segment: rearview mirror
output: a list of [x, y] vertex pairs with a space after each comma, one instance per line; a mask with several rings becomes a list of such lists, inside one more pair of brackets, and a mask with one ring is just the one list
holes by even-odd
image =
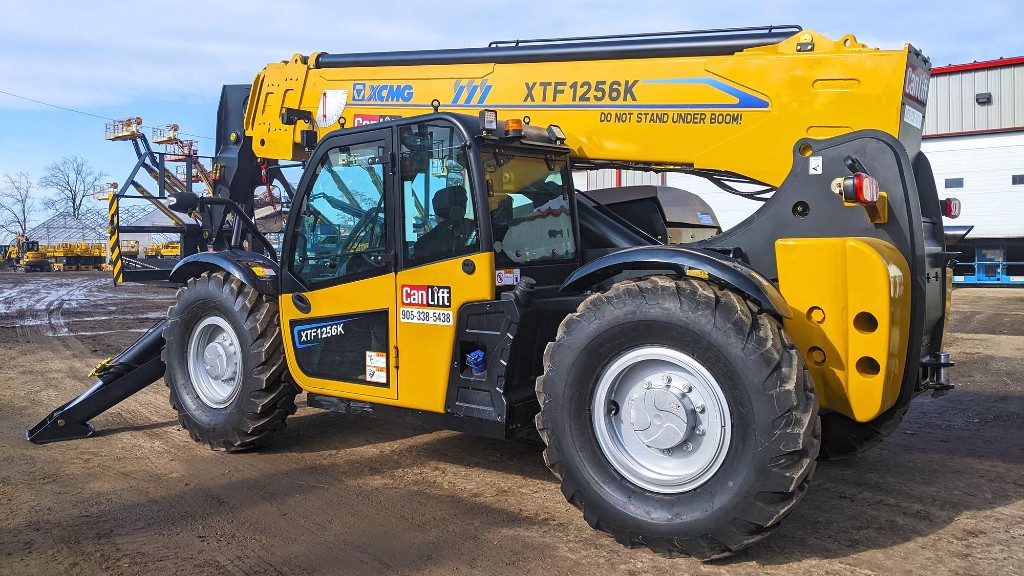
[[280, 188], [275, 185], [261, 185], [254, 190], [253, 219], [260, 233], [279, 233], [283, 231], [284, 222], [283, 217], [283, 205]]

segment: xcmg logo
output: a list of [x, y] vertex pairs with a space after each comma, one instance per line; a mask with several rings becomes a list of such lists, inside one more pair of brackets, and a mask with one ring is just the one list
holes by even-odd
[[414, 87], [410, 84], [378, 84], [354, 83], [352, 89], [352, 102], [378, 102], [382, 103], [411, 102], [414, 96]]

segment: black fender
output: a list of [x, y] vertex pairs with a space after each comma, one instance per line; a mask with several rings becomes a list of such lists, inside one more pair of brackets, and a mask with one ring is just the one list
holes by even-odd
[[230, 250], [215, 252], [202, 252], [185, 257], [173, 268], [169, 276], [171, 282], [184, 283], [190, 278], [197, 277], [208, 271], [222, 270], [235, 277], [261, 294], [272, 296], [278, 295], [279, 264], [262, 254], [241, 250]]
[[626, 271], [669, 271], [678, 276], [685, 276], [688, 269], [692, 268], [703, 271], [715, 278], [732, 286], [760, 303], [765, 310], [784, 318], [791, 318], [790, 308], [778, 288], [761, 274], [737, 260], [708, 249], [677, 246], [640, 246], [615, 252], [581, 266], [562, 284], [561, 291], [567, 293], [579, 293], [601, 282]]

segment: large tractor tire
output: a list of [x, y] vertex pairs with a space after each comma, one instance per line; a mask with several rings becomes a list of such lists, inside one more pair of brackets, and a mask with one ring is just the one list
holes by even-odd
[[618, 283], [604, 293], [592, 295], [561, 323], [555, 342], [548, 345], [544, 355], [545, 372], [536, 382], [541, 409], [535, 422], [546, 444], [545, 463], [561, 480], [562, 493], [592, 527], [609, 533], [624, 546], [644, 545], [663, 555], [688, 555], [703, 560], [724, 557], [768, 535], [801, 499], [815, 468], [820, 441], [817, 398], [800, 355], [774, 318], [734, 291], [704, 280], [656, 278]]
[[821, 457], [828, 460], [838, 460], [857, 455], [874, 447], [893, 432], [902, 421], [909, 408], [909, 402], [893, 407], [870, 422], [861, 423], [835, 412], [822, 413], [822, 434]]
[[297, 410], [293, 401], [298, 390], [287, 375], [276, 302], [223, 272], [207, 273], [192, 279], [178, 292], [177, 303], [168, 309], [169, 323], [163, 334], [166, 342], [162, 357], [166, 365], [165, 381], [170, 390], [170, 403], [177, 412], [180, 424], [189, 431], [194, 440], [207, 443], [213, 450], [239, 451], [257, 447], [284, 428], [286, 418]]

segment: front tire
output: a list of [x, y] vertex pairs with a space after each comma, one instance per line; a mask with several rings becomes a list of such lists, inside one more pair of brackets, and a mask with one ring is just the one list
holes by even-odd
[[561, 480], [562, 491], [568, 501], [582, 510], [586, 522], [627, 546], [644, 545], [659, 553], [688, 555], [704, 560], [726, 556], [768, 535], [800, 500], [814, 471], [821, 436], [817, 400], [801, 357], [774, 317], [760, 311], [735, 292], [703, 280], [656, 278], [616, 284], [608, 292], [592, 295], [561, 323], [555, 343], [549, 344], [544, 355], [545, 373], [536, 381], [541, 410], [537, 418], [538, 431], [547, 444], [544, 461]]
[[189, 431], [194, 440], [204, 442], [215, 450], [242, 451], [262, 445], [275, 433], [285, 428], [285, 419], [296, 411], [294, 400], [297, 389], [288, 377], [285, 365], [276, 302], [224, 272], [208, 272], [197, 278], [189, 279], [185, 288], [179, 290], [176, 304], [168, 309], [169, 322], [163, 333], [166, 343], [162, 356], [166, 366], [165, 381], [170, 391], [170, 404], [177, 411], [180, 424]]

